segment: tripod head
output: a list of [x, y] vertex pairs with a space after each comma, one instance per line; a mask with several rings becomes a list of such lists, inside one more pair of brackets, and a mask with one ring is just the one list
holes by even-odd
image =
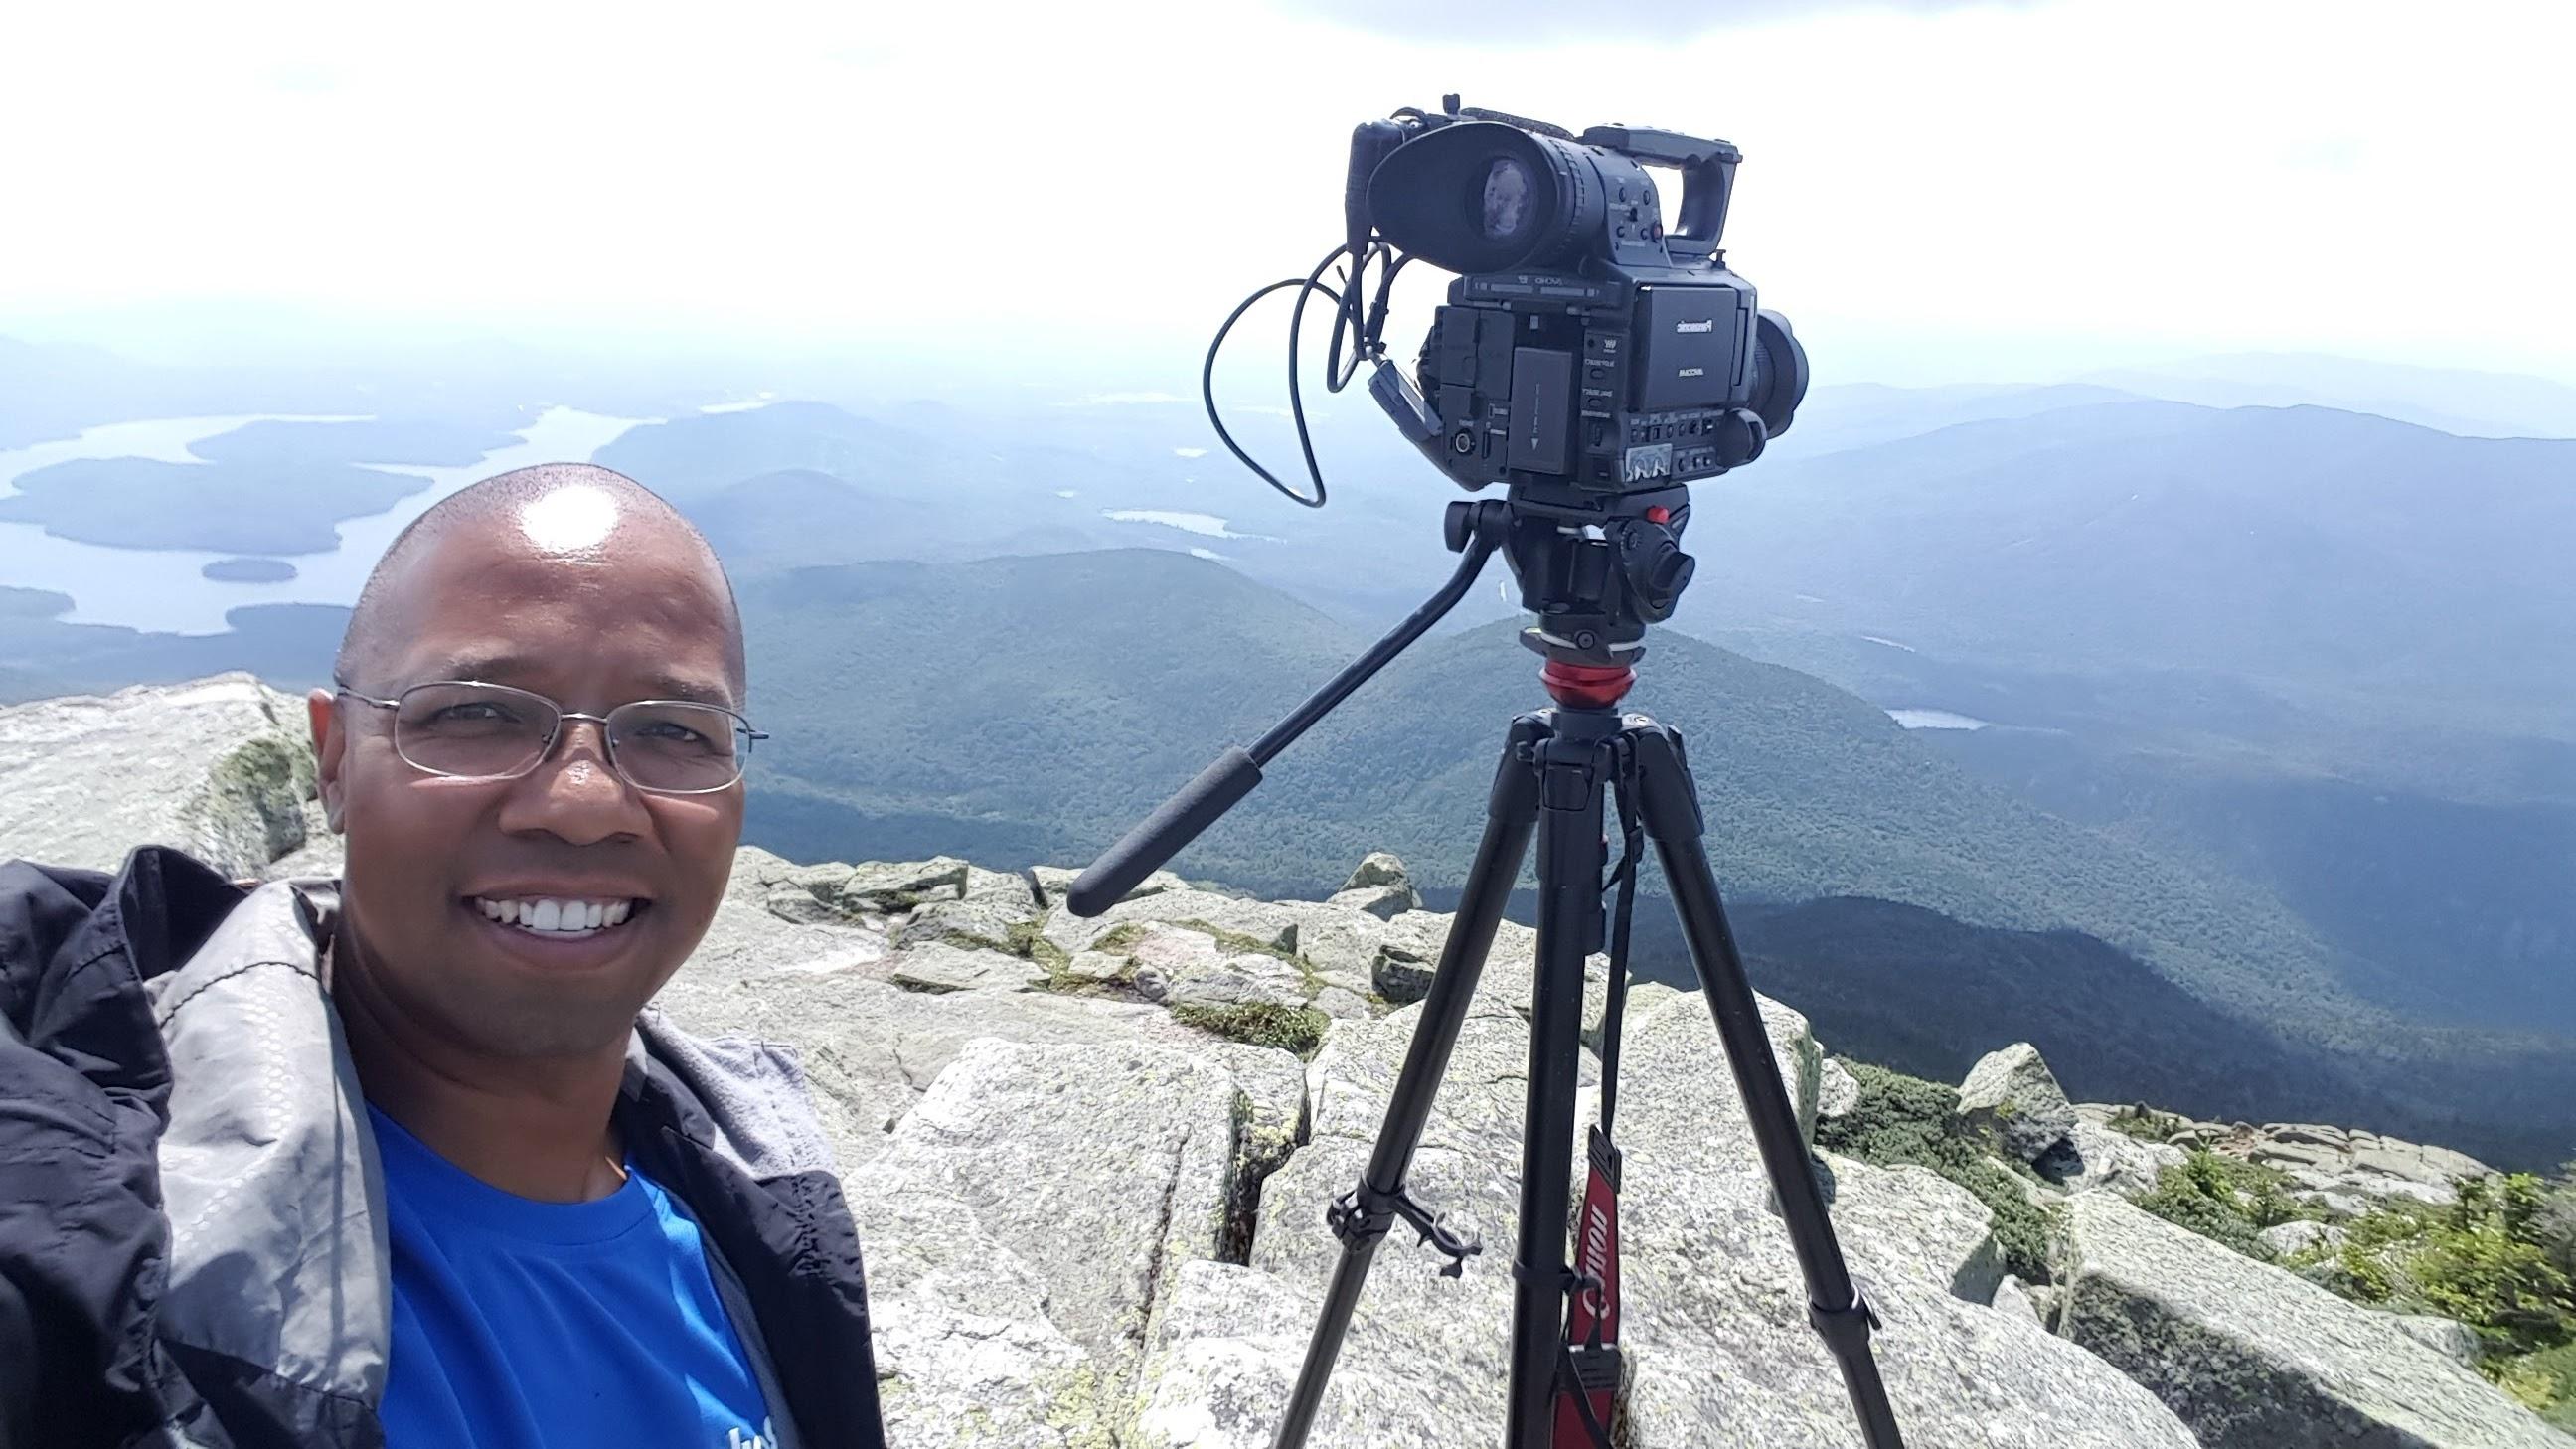
[[[1679, 547], [1690, 509], [1687, 487], [1608, 495], [1561, 485], [1525, 483], [1513, 486], [1504, 504], [1501, 549], [1536, 622], [1521, 633], [1522, 644], [1545, 657], [1541, 681], [1561, 706], [1605, 708], [1615, 704], [1633, 681], [1632, 664], [1644, 654], [1645, 627], [1669, 619], [1695, 571], [1696, 561]], [[1453, 551], [1463, 549], [1461, 510], [1469, 505], [1452, 503], [1447, 536]]]

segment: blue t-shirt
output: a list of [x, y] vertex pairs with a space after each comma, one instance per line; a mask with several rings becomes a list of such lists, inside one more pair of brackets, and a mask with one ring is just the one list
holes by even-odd
[[632, 1169], [620, 1189], [596, 1201], [561, 1204], [534, 1201], [494, 1188], [443, 1159], [398, 1124], [371, 1107], [385, 1184], [392, 1263], [393, 1311], [388, 1380], [380, 1411], [390, 1449], [747, 1449], [775, 1444], [761, 1390], [714, 1284], [698, 1226], [666, 1191]]

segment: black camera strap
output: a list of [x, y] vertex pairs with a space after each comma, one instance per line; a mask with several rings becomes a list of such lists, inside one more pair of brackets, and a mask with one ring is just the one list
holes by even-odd
[[1553, 1449], [1613, 1449], [1609, 1428], [1623, 1377], [1617, 1341], [1620, 1311], [1617, 1197], [1622, 1158], [1613, 1138], [1619, 1054], [1628, 976], [1627, 964], [1637, 875], [1644, 839], [1624, 762], [1614, 793], [1623, 836], [1623, 854], [1605, 884], [1618, 892], [1612, 917], [1607, 990], [1599, 1055], [1601, 1066], [1601, 1120], [1587, 1131], [1587, 1182], [1576, 1221], [1564, 1347], [1559, 1356]]

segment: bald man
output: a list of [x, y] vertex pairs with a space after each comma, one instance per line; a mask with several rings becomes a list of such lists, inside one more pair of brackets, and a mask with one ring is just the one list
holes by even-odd
[[739, 840], [749, 727], [742, 631], [724, 572], [698, 532], [649, 491], [606, 469], [561, 464], [494, 477], [440, 501], [394, 540], [354, 607], [330, 688], [308, 699], [322, 807], [347, 847], [342, 877], [242, 888], [175, 850], [142, 848], [117, 876], [16, 862], [0, 868], [0, 1449], [16, 1444], [617, 1446], [730, 1449], [883, 1445], [859, 1247], [795, 1061], [763, 1042], [693, 1041], [646, 1007], [709, 929]]

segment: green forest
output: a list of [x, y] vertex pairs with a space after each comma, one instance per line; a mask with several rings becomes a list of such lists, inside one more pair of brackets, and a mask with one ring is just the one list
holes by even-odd
[[[1891, 1062], [1960, 1067], [2006, 1035], [2040, 1040], [2077, 1083], [2215, 1114], [2310, 1115], [2453, 1144], [2512, 1163], [2564, 1151], [2576, 1072], [2559, 1038], [2415, 1027], [2360, 999], [2340, 976], [2348, 964], [2272, 894], [2043, 811], [1943, 758], [1865, 701], [1808, 676], [1668, 633], [1655, 637], [1631, 701], [1687, 736], [1720, 881], [1744, 907], [1826, 901], [1831, 931], [1794, 915], [1753, 936], [1767, 988], [1817, 1013], [1829, 1041]], [[953, 564], [859, 564], [775, 574], [744, 589], [760, 724], [777, 736], [756, 762], [749, 839], [795, 858], [963, 854], [994, 865], [1086, 862], [1226, 746], [1249, 742], [1367, 642], [1341, 624], [1218, 565], [1168, 551], [1126, 550]], [[1509, 625], [1427, 639], [1276, 761], [1255, 795], [1172, 863], [1186, 875], [1257, 893], [1320, 897], [1369, 849], [1397, 851], [1432, 894], [1455, 886], [1476, 836], [1499, 745], [1512, 714], [1546, 702]], [[1640, 964], [1679, 976], [1680, 951], [1647, 926]], [[1962, 976], [1989, 981], [2002, 996], [1961, 988]]]

